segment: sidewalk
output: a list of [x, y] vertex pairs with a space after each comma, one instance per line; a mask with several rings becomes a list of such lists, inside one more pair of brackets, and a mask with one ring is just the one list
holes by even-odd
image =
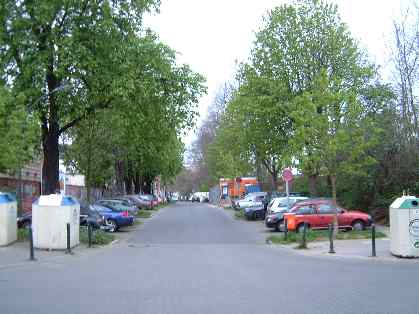
[[[26, 242], [16, 242], [8, 246], [4, 247], [0, 247], [0, 269], [23, 265], [29, 263], [34, 262], [29, 260], [30, 254], [29, 246], [29, 242], [25, 241]], [[37, 262], [48, 262], [63, 256], [67, 256], [64, 251], [60, 251], [54, 250], [50, 251], [44, 250], [39, 250], [35, 249], [34, 254], [35, 258]], [[78, 255], [84, 250], [84, 246], [80, 246], [72, 249], [73, 255]]]
[[329, 241], [314, 242], [310, 242], [307, 244], [308, 248], [307, 250], [301, 249], [295, 249], [296, 245], [285, 245], [283, 246], [291, 249], [300, 254], [308, 256], [321, 256], [333, 258], [350, 258], [363, 259], [373, 261], [391, 261], [396, 262], [419, 263], [419, 258], [417, 259], [400, 258], [393, 256], [390, 252], [390, 238], [376, 239], [376, 257], [371, 257], [372, 253], [372, 245], [370, 239], [354, 240], [334, 240], [334, 246], [335, 254], [329, 254]]

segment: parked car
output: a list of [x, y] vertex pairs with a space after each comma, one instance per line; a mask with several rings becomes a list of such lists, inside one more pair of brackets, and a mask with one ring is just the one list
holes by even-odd
[[131, 215], [135, 215], [137, 214], [139, 210], [137, 206], [133, 205], [130, 201], [122, 199], [105, 199], [101, 200], [98, 200], [96, 203], [104, 206], [112, 208], [116, 210], [123, 211], [128, 211]]
[[132, 225], [134, 221], [134, 216], [130, 215], [128, 211], [123, 211], [117, 210], [113, 208], [101, 205], [96, 203], [96, 204], [91, 205], [91, 208], [100, 214], [105, 222], [105, 224], [110, 232], [116, 232], [120, 227], [125, 226]]
[[150, 194], [140, 194], [136, 195], [139, 201], [140, 205], [142, 209], [151, 209], [156, 205], [154, 201], [154, 196]]
[[32, 218], [32, 212], [30, 211], [22, 214], [22, 216], [18, 217], [17, 218], [17, 227], [20, 228], [26, 228], [30, 226], [31, 226]]
[[[103, 217], [97, 212], [90, 207], [92, 206], [81, 201], [80, 206], [80, 215], [79, 217], [81, 226], [90, 224], [95, 228], [107, 229], [103, 220]], [[32, 212], [26, 212], [21, 216], [17, 218], [17, 224], [18, 228], [25, 228], [31, 226], [32, 218]]]
[[91, 226], [95, 229], [109, 230], [111, 228], [110, 227], [106, 225], [105, 221], [103, 216], [98, 212], [90, 205], [80, 204], [80, 226], [86, 226], [90, 225]]
[[259, 206], [255, 206], [246, 208], [244, 209], [244, 213], [245, 217], [249, 220], [252, 220], [265, 219], [266, 211], [265, 207], [264, 206], [262, 202]]
[[265, 224], [267, 228], [273, 228], [277, 231], [280, 231], [284, 223], [284, 213], [286, 212], [277, 212], [275, 213], [267, 214], [265, 218]]
[[288, 229], [291, 230], [302, 231], [305, 222], [310, 229], [326, 229], [334, 220], [337, 212], [337, 216], [339, 228], [346, 229], [362, 230], [366, 227], [371, 226], [372, 220], [371, 216], [361, 211], [355, 210], [350, 211], [338, 206], [335, 211], [332, 200], [328, 199], [309, 199], [309, 200], [297, 202], [290, 212], [294, 215], [288, 222]]
[[263, 202], [267, 194], [266, 192], [254, 192], [256, 193], [251, 193], [246, 196], [245, 198], [235, 202], [235, 209], [239, 209], [238, 210], [246, 208], [261, 206], [265, 206]]
[[144, 208], [144, 204], [143, 203], [138, 195], [132, 194], [134, 195], [126, 195], [120, 199], [124, 199], [130, 202], [132, 206], [135, 206], [140, 210]]
[[[286, 211], [291, 209], [296, 202], [309, 199], [307, 198], [309, 197], [300, 197], [290, 196], [289, 198], [285, 197], [279, 197], [273, 198], [267, 207], [267, 215], [279, 212], [286, 212]], [[289, 205], [288, 203], [289, 200]]]

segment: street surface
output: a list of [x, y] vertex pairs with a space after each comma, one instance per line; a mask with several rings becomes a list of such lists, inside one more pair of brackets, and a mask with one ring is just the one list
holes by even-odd
[[250, 314], [333, 313], [419, 313], [419, 268], [417, 263], [392, 262], [363, 259], [343, 259], [324, 257], [304, 256], [291, 250], [265, 244], [265, 236], [253, 224], [235, 220], [224, 210], [205, 204], [179, 202], [163, 209], [134, 232], [124, 234], [124, 240], [105, 248], [93, 249], [87, 254], [77, 254], [47, 261], [30, 262], [0, 267], [0, 314], [108, 314], [124, 313], [161, 314], [166, 313], [175, 314], [200, 313], [223, 314], [246, 313]]

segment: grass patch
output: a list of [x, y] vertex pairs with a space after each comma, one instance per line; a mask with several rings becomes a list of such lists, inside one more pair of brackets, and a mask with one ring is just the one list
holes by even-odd
[[151, 208], [153, 209], [151, 210], [157, 211], [167, 206], [169, 204], [165, 203], [162, 203], [164, 204], [160, 204]]
[[19, 228], [17, 232], [17, 240], [21, 242], [26, 241], [28, 241], [29, 231], [29, 229], [25, 228]]
[[[286, 240], [283, 233], [280, 235], [273, 235], [268, 237], [267, 240], [272, 242], [274, 244], [283, 244], [302, 243], [302, 233], [289, 232]], [[371, 237], [371, 230], [364, 230], [362, 231], [340, 231], [335, 238], [337, 240], [368, 239], [372, 238]], [[322, 230], [316, 231], [310, 230], [307, 232], [306, 239], [307, 243], [309, 242], [322, 241], [326, 241], [329, 239], [327, 230]], [[387, 236], [383, 233], [376, 230], [376, 238], [384, 238]]]
[[136, 215], [136, 217], [141, 218], [150, 218], [152, 215], [153, 211], [151, 210], [140, 210]]
[[[102, 230], [93, 230], [92, 235], [92, 244], [95, 245], [106, 245], [112, 242], [115, 238], [113, 234], [106, 232]], [[88, 244], [88, 232], [87, 227], [81, 227], [80, 230], [80, 243], [87, 244]]]
[[236, 219], [245, 220], [246, 217], [245, 216], [244, 210], [238, 210], [240, 211], [235, 211], [235, 214], [234, 215]]
[[141, 225], [143, 222], [137, 219], [134, 219], [133, 226]]

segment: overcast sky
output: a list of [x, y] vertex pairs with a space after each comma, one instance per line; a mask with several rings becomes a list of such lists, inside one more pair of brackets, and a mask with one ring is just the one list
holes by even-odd
[[[247, 59], [254, 39], [254, 33], [262, 26], [262, 18], [266, 11], [289, 1], [273, 0], [161, 0], [160, 14], [145, 17], [145, 24], [158, 33], [162, 41], [169, 45], [179, 53], [178, 61], [191, 65], [193, 70], [202, 74], [207, 78], [208, 95], [202, 98], [199, 104], [199, 110], [201, 118], [206, 116], [208, 106], [220, 85], [234, 77], [236, 61], [243, 61]], [[401, 7], [405, 5], [410, 0], [333, 0], [338, 6], [342, 19], [348, 26], [354, 37], [360, 42], [360, 46], [367, 49], [372, 61], [379, 65], [385, 67], [388, 60], [388, 50], [392, 28], [392, 20], [400, 14]], [[193, 140], [194, 135], [193, 132], [183, 140], [188, 145]]]

